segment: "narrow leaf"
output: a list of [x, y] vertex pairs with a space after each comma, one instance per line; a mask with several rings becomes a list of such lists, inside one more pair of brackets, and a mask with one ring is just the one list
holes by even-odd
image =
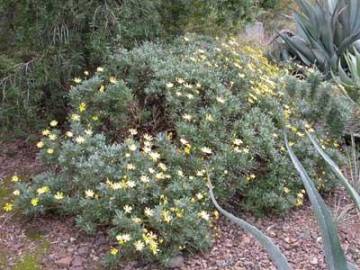
[[214, 196], [213, 189], [209, 176], [208, 177], [209, 191], [211, 199], [213, 203], [218, 210], [220, 212], [229, 219], [233, 222], [238, 225], [248, 233], [254, 236], [256, 240], [260, 242], [260, 243], [268, 253], [270, 257], [276, 266], [280, 270], [289, 270], [291, 269], [288, 263], [286, 258], [277, 246], [273, 243], [271, 239], [267, 236], [260, 230], [254, 226], [228, 212], [222, 208], [220, 206], [217, 202]]
[[319, 224], [322, 236], [323, 242], [323, 247], [325, 255], [326, 262], [329, 270], [349, 270], [344, 253], [341, 247], [339, 238], [337, 232], [336, 226], [332, 219], [331, 215], [325, 203], [318, 192], [314, 184], [308, 175], [306, 171], [294, 153], [292, 149], [288, 143], [287, 136], [285, 133], [285, 142], [288, 153], [296, 169], [297, 170], [304, 185], [314, 210], [316, 218]]
[[334, 173], [336, 174], [340, 181], [343, 186], [344, 186], [348, 193], [351, 197], [359, 210], [360, 210], [360, 197], [358, 193], [349, 182], [345, 176], [343, 174], [340, 169], [337, 165], [323, 150], [313, 137], [307, 130], [306, 132], [307, 134], [312, 143], [317, 151], [323, 158], [328, 164]]

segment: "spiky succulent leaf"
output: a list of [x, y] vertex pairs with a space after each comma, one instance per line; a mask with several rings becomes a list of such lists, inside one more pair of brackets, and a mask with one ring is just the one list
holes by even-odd
[[294, 153], [291, 147], [289, 146], [286, 134], [285, 135], [285, 144], [289, 155], [296, 169], [297, 170], [304, 185], [314, 210], [316, 218], [319, 224], [322, 236], [323, 242], [323, 247], [325, 255], [327, 265], [329, 270], [348, 270], [349, 268], [345, 257], [344, 252], [341, 247], [339, 238], [337, 232], [336, 226], [332, 219], [330, 212], [327, 207], [325, 203], [318, 192], [313, 182], [308, 175], [306, 171]]
[[337, 71], [339, 59], [342, 59], [344, 52], [350, 48], [356, 42], [360, 39], [360, 20], [358, 20], [360, 12], [360, 1], [354, 0], [323, 0], [313, 3], [308, 0], [295, 0], [300, 10], [294, 14], [294, 19], [296, 24], [297, 32], [296, 36], [291, 36], [283, 34], [279, 34], [288, 47], [290, 53], [297, 57], [306, 65], [317, 65], [319, 69], [328, 74], [332, 71]]
[[323, 158], [328, 164], [332, 170], [337, 176], [343, 186], [344, 186], [348, 193], [351, 197], [358, 208], [360, 209], [360, 196], [347, 179], [343, 174], [341, 170], [333, 160], [328, 156], [315, 139], [308, 131], [306, 131], [307, 135], [317, 151]]
[[234, 223], [238, 225], [248, 233], [250, 233], [263, 247], [268, 253], [270, 257], [276, 266], [280, 270], [290, 270], [291, 268], [288, 263], [286, 258], [281, 251], [278, 246], [273, 243], [271, 239], [267, 236], [260, 230], [254, 226], [250, 224], [244, 220], [237, 217], [223, 209], [218, 203], [215, 198], [213, 191], [213, 188], [209, 177], [208, 175], [208, 179], [209, 191], [210, 197], [213, 203], [218, 210], [220, 212], [230, 220]]

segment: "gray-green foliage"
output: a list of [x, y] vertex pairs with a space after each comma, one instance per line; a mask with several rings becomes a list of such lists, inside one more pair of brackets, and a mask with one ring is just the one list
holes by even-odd
[[344, 53], [353, 46], [355, 41], [359, 40], [360, 36], [360, 22], [359, 18], [360, 10], [360, 2], [356, 0], [322, 0], [313, 2], [306, 0], [294, 0], [298, 4], [299, 10], [294, 13], [294, 18], [297, 30], [295, 34], [283, 32], [279, 34], [284, 41], [291, 56], [294, 56], [304, 64], [308, 66], [315, 65], [322, 71], [329, 75], [331, 70], [336, 71], [338, 67], [338, 63], [342, 58]]
[[[110, 236], [116, 239], [121, 251], [109, 257], [112, 261], [131, 256], [168, 263], [169, 259], [183, 250], [191, 251], [202, 250], [211, 244], [209, 225], [211, 208], [207, 194], [206, 171], [211, 175], [219, 202], [226, 204], [233, 198], [237, 198], [237, 210], [245, 209], [260, 214], [271, 211], [281, 213], [303, 202], [303, 187], [285, 154], [285, 150], [280, 134], [287, 125], [291, 130], [291, 141], [296, 142], [295, 151], [304, 161], [317, 186], [325, 191], [333, 186], [331, 175], [327, 176], [325, 162], [314, 153], [312, 147], [298, 127], [305, 119], [309, 119], [308, 125], [321, 127], [322, 143], [333, 157], [338, 157], [334, 139], [326, 136], [327, 126], [324, 119], [328, 112], [318, 115], [316, 119], [309, 118], [303, 111], [313, 105], [300, 95], [290, 95], [288, 87], [290, 83], [305, 91], [312, 85], [311, 81], [290, 80], [285, 72], [270, 64], [261, 51], [238, 43], [233, 40], [215, 41], [211, 39], [194, 35], [186, 35], [169, 44], [147, 42], [133, 49], [120, 49], [105, 66], [90, 77], [84, 76], [84, 80], [72, 88], [69, 95], [71, 110], [68, 115], [68, 124], [63, 131], [53, 122], [42, 132], [44, 136], [37, 145], [40, 149], [40, 155], [48, 170], [42, 174], [35, 176], [31, 182], [20, 181], [14, 206], [30, 215], [42, 214], [50, 211], [60, 214], [76, 215], [77, 225], [87, 232], [93, 233], [101, 226], [107, 225]], [[134, 243], [147, 240], [146, 248], [141, 252], [134, 250]], [[149, 240], [149, 230], [157, 236], [156, 245]], [[131, 240], [123, 241], [123, 234], [131, 234]], [[337, 99], [335, 95], [329, 95], [328, 100]]]

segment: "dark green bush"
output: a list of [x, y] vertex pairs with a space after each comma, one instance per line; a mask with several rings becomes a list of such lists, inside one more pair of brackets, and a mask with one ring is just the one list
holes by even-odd
[[251, 17], [259, 4], [250, 0], [232, 0], [212, 1], [188, 0], [168, 1], [163, 0], [89, 1], [85, 0], [45, 1], [26, 0], [14, 1], [6, 0], [0, 2], [0, 50], [2, 51], [0, 73], [0, 96], [1, 102], [0, 113], [1, 131], [10, 130], [24, 135], [44, 125], [44, 121], [54, 117], [60, 120], [65, 119], [67, 102], [65, 96], [69, 89], [69, 81], [74, 77], [80, 76], [83, 70], [93, 71], [110, 54], [115, 45], [130, 48], [141, 42], [158, 38], [170, 38], [188, 31], [212, 34], [219, 34], [237, 31], [243, 22]]

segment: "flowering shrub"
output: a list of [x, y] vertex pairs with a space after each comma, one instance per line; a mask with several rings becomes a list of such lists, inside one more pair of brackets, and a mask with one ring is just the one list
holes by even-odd
[[[243, 47], [233, 40], [223, 43], [187, 35], [170, 45], [147, 43], [130, 51], [120, 50], [105, 68], [100, 68], [92, 78], [83, 82], [77, 77], [69, 96], [73, 109], [69, 116], [69, 127], [65, 132], [57, 129], [57, 121], [52, 121], [38, 145], [41, 157], [49, 167], [49, 171], [35, 177], [31, 183], [18, 181], [14, 194], [17, 199], [5, 206], [11, 210], [13, 204], [29, 215], [51, 211], [76, 216], [77, 225], [89, 233], [95, 232], [98, 226], [106, 225], [115, 242], [109, 258], [114, 261], [126, 255], [167, 263], [168, 259], [184, 250], [202, 250], [211, 244], [211, 222], [218, 214], [212, 212], [207, 193], [207, 175], [211, 174], [216, 194], [222, 203], [232, 201], [233, 205], [258, 213], [269, 211], [281, 212], [303, 203], [304, 190], [286, 155], [281, 132], [287, 127], [290, 131], [290, 142], [299, 157], [306, 157], [303, 162], [319, 188], [326, 190], [332, 186], [331, 175], [327, 175], [326, 168], [304, 136], [303, 125], [310, 132], [314, 132], [313, 126], [326, 121], [331, 113], [332, 103], [341, 101], [336, 95], [327, 94], [325, 99], [312, 92], [323, 93], [322, 88], [330, 92], [331, 85], [316, 80], [316, 74], [309, 75], [309, 81], [298, 81], [269, 63], [259, 50], [247, 46]], [[322, 132], [322, 146], [335, 156], [338, 145], [334, 139], [326, 135], [331, 126], [323, 125], [316, 128]], [[315, 118], [309, 112], [315, 103], [330, 109], [314, 110]], [[339, 118], [347, 116], [346, 109], [337, 114]]]

